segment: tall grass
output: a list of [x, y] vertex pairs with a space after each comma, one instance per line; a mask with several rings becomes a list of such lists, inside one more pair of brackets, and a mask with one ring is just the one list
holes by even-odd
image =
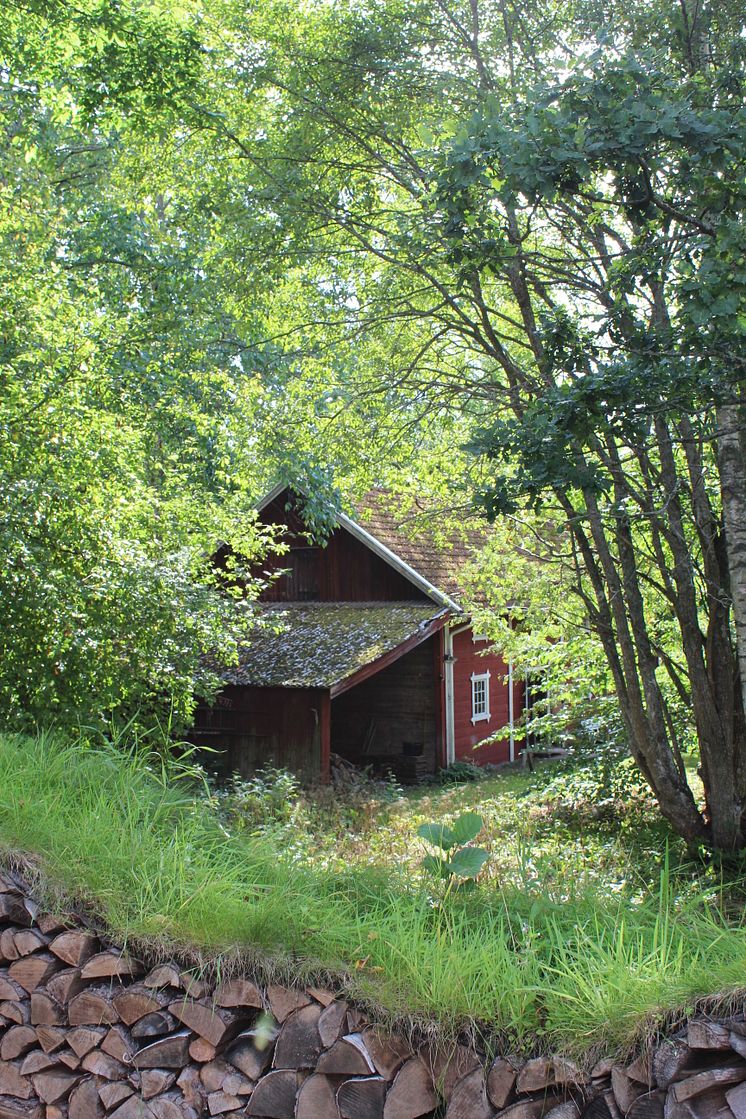
[[[547, 937], [551, 960], [545, 967], [546, 981], [551, 983], [553, 997], [547, 1020], [547, 1033], [557, 1037], [572, 1035], [580, 1049], [603, 1043], [623, 1048], [640, 1028], [663, 1010], [689, 1012], [699, 998], [743, 994], [746, 987], [745, 958], [746, 930], [727, 921], [711, 897], [703, 893], [679, 899], [664, 864], [657, 898], [631, 912], [617, 905], [612, 922], [595, 912], [571, 934], [557, 921], [548, 922]], [[601, 1033], [598, 1023], [605, 1023]]]
[[330, 873], [291, 863], [270, 839], [228, 834], [204, 790], [185, 781], [176, 781], [144, 751], [104, 745], [96, 748], [42, 734], [38, 737], [0, 736], [0, 844], [5, 852], [37, 857], [45, 877], [72, 898], [89, 903], [117, 936], [154, 939], [168, 950], [199, 950], [216, 959], [236, 949], [248, 954], [251, 966], [282, 974], [336, 974], [349, 994], [373, 1002], [390, 1015], [428, 1019], [452, 1031], [473, 1022], [525, 1048], [554, 1046], [579, 1055], [596, 1047], [626, 1047], [642, 1023], [705, 996], [739, 988], [746, 975], [746, 932], [742, 926], [727, 923], [705, 893], [680, 899], [664, 871], [658, 893], [634, 906], [588, 893], [565, 905], [541, 904], [515, 887], [487, 888], [452, 898], [446, 908], [398, 869]]

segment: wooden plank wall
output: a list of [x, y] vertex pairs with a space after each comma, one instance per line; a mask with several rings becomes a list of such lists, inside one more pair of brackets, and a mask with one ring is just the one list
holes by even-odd
[[433, 773], [440, 763], [440, 716], [438, 700], [440, 680], [436, 679], [438, 635], [435, 635], [379, 673], [331, 701], [331, 751], [361, 765], [369, 764], [372, 757], [393, 757], [402, 755], [419, 743], [422, 747], [422, 769]]
[[289, 769], [308, 781], [319, 778], [321, 762], [321, 726], [329, 694], [319, 689], [259, 688], [228, 686], [218, 697], [213, 707], [199, 706], [189, 739], [194, 745], [220, 751], [220, 755], [212, 755], [204, 759], [207, 765], [225, 777], [234, 771], [250, 777], [256, 769], [268, 764]]
[[[261, 518], [265, 524], [288, 524], [289, 534], [288, 541], [292, 546], [302, 547], [303, 553], [299, 566], [302, 570], [300, 591], [287, 576], [280, 576], [262, 596], [262, 601], [273, 602], [305, 600], [330, 601], [428, 601], [427, 596], [343, 528], [333, 533], [325, 547], [308, 548], [308, 541], [302, 534], [303, 528], [297, 517], [284, 509], [285, 497], [281, 496], [263, 510]], [[277, 571], [295, 565], [292, 556], [286, 555], [270, 557], [258, 567], [256, 573]], [[309, 588], [314, 581], [312, 570], [314, 564], [317, 593], [309, 595]]]

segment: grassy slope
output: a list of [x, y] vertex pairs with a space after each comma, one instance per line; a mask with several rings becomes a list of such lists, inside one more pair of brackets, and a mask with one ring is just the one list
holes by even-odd
[[184, 783], [166, 784], [134, 754], [64, 745], [45, 735], [35, 740], [0, 735], [0, 844], [6, 851], [38, 854], [44, 873], [68, 893], [92, 903], [112, 929], [123, 936], [152, 937], [217, 954], [241, 947], [280, 971], [337, 972], [350, 994], [373, 1001], [390, 1014], [431, 1018], [450, 1030], [473, 1020], [525, 1047], [556, 1046], [578, 1054], [595, 1047], [625, 1047], [648, 1016], [688, 1005], [694, 998], [738, 988], [746, 972], [746, 931], [725, 925], [702, 897], [675, 898], [664, 874], [658, 895], [638, 903], [592, 890], [575, 892], [571, 901], [541, 900], [512, 882], [494, 882], [440, 910], [408, 870], [361, 868], [346, 872], [284, 860], [271, 834], [252, 838], [226, 833], [207, 799]]

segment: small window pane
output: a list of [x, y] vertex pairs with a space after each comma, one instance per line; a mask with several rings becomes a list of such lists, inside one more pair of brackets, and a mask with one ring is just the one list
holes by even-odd
[[489, 673], [472, 676], [471, 680], [472, 692], [472, 722], [490, 719], [489, 698]]

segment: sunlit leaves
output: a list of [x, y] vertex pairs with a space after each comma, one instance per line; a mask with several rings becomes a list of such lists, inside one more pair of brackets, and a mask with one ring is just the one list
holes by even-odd
[[218, 663], [232, 659], [252, 617], [221, 594], [208, 558], [219, 540], [230, 540], [240, 555], [255, 554], [260, 538], [254, 527], [237, 401], [245, 392], [244, 376], [220, 360], [231, 340], [229, 322], [199, 263], [199, 246], [185, 247], [179, 217], [163, 200], [145, 206], [139, 178], [128, 177], [123, 151], [142, 132], [162, 127], [174, 102], [174, 87], [162, 74], [182, 82], [173, 51], [195, 54], [185, 27], [151, 6], [128, 5], [114, 10], [86, 4], [55, 14], [41, 4], [5, 22], [0, 96], [7, 107], [0, 182], [0, 386], [0, 541], [5, 559], [0, 576], [3, 610], [0, 704], [4, 721], [13, 725], [94, 723], [113, 717], [166, 715], [178, 724], [188, 718], [196, 696], [214, 688]]
[[428, 853], [422, 860], [422, 867], [431, 874], [450, 883], [456, 880], [463, 882], [472, 881], [477, 878], [489, 856], [487, 851], [469, 845], [483, 829], [484, 820], [477, 812], [467, 812], [458, 816], [450, 826], [438, 822], [421, 824], [416, 833], [436, 853]]

